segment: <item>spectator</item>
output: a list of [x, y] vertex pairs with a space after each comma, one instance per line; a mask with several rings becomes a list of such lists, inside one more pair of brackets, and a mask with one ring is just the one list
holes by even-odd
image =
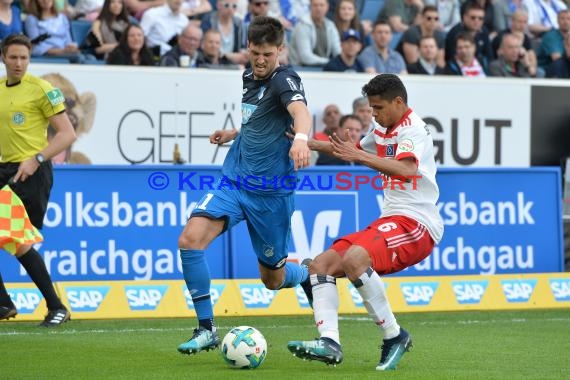
[[361, 63], [364, 67], [366, 72], [371, 73], [381, 73], [406, 74], [406, 67], [403, 57], [397, 52], [389, 47], [392, 37], [392, 33], [390, 25], [387, 22], [379, 21], [374, 24], [372, 35], [374, 44], [365, 48], [360, 54], [357, 59], [361, 61]]
[[546, 71], [546, 76], [549, 78], [570, 78], [570, 36], [566, 36], [564, 40], [564, 44], [565, 50], [564, 56], [552, 62], [548, 67]]
[[483, 23], [485, 15], [484, 9], [476, 3], [472, 2], [468, 2], [463, 9], [462, 18], [462, 22], [453, 27], [446, 36], [445, 55], [447, 63], [455, 58], [456, 39], [459, 33], [463, 31], [470, 32], [474, 37], [476, 49], [476, 57], [481, 62], [488, 62], [493, 59], [493, 54], [488, 31], [484, 26]]
[[346, 72], [363, 72], [365, 71], [362, 65], [357, 59], [358, 54], [362, 48], [361, 37], [358, 31], [353, 29], [349, 29], [343, 33], [341, 40], [341, 53], [332, 59], [324, 66], [323, 71]]
[[118, 42], [129, 23], [129, 16], [125, 6], [124, 0], [105, 0], [102, 8], [97, 18], [92, 25], [91, 31], [86, 40], [86, 47], [92, 48], [98, 58], [106, 59], [109, 52], [118, 46]]
[[407, 64], [407, 70], [409, 74], [438, 75], [446, 74], [443, 66], [438, 64], [438, 49], [435, 38], [431, 36], [425, 36], [420, 39], [419, 56], [418, 61], [412, 64]]
[[21, 15], [19, 7], [13, 4], [13, 0], [2, 0], [0, 3], [0, 41], [1, 41], [11, 34], [19, 34], [23, 32], [21, 17]]
[[495, 30], [499, 32], [507, 29], [511, 27], [511, 19], [515, 12], [520, 11], [525, 11], [528, 15], [528, 10], [523, 0], [496, 0], [494, 3], [494, 26]]
[[404, 34], [401, 41], [400, 50], [407, 64], [412, 64], [418, 61], [419, 55], [419, 44], [421, 37], [432, 36], [436, 42], [437, 48], [437, 61], [440, 66], [445, 66], [445, 33], [438, 29], [439, 16], [436, 8], [432, 6], [426, 6], [422, 11], [420, 24], [416, 25], [412, 25]]
[[235, 13], [237, 8], [237, 0], [217, 0], [216, 5], [217, 10], [210, 13], [203, 18], [201, 25], [202, 30], [206, 33], [209, 29], [214, 29], [220, 31], [221, 41], [221, 54], [232, 63], [244, 65], [248, 63], [248, 58], [247, 51], [245, 50], [247, 38], [242, 21]]
[[[282, 22], [287, 29], [293, 29], [300, 20], [308, 14], [310, 13], [310, 0], [278, 0], [280, 7], [282, 19], [286, 20], [286, 24]], [[285, 25], [289, 24], [288, 27]]]
[[[356, 144], [360, 141], [363, 130], [363, 125], [361, 120], [355, 115], [345, 115], [340, 118], [338, 130], [337, 130], [336, 134], [343, 140], [349, 139]], [[316, 160], [316, 165], [354, 165], [354, 163], [349, 161], [345, 161], [332, 155], [321, 152], [319, 152], [317, 162]]]
[[450, 29], [461, 21], [460, 14], [460, 0], [424, 0], [425, 6], [429, 6], [430, 5], [436, 7], [439, 15], [439, 23], [438, 28], [443, 31], [447, 33]]
[[153, 52], [155, 56], [159, 56], [165, 53], [171, 49], [175, 38], [189, 22], [188, 18], [180, 12], [181, 0], [166, 0], [166, 4], [159, 7], [152, 8], [146, 11], [143, 16], [140, 24], [145, 36], [149, 47]]
[[[163, 66], [178, 67], [182, 66], [197, 67], [198, 51], [203, 33], [201, 29], [194, 24], [191, 23], [186, 26], [178, 36], [177, 41], [177, 45], [169, 51], [160, 58], [159, 66]], [[189, 58], [181, 60], [180, 56], [186, 56]]]
[[479, 5], [484, 11], [484, 16], [483, 25], [489, 33], [490, 41], [496, 36], [498, 30], [495, 29], [494, 22], [495, 19], [493, 1], [491, 0], [466, 0], [462, 5], [463, 10], [470, 3], [474, 3]]
[[[501, 31], [492, 42], [494, 55], [497, 56], [497, 50], [498, 50], [503, 37], [506, 34], [511, 34], [519, 39], [531, 66], [537, 69], [537, 59], [536, 54], [533, 48], [531, 39], [527, 33], [528, 21], [528, 14], [523, 10], [517, 10], [512, 14], [510, 22], [510, 28]], [[544, 71], [541, 69], [537, 71], [536, 77], [544, 77]]]
[[155, 66], [155, 64], [151, 50], [147, 47], [144, 33], [140, 25], [130, 24], [122, 35], [118, 45], [109, 55], [106, 64], [115, 65]]
[[329, 6], [327, 0], [311, 0], [310, 7], [310, 14], [302, 18], [293, 29], [290, 46], [290, 56], [291, 64], [295, 65], [314, 66], [323, 66], [333, 57], [337, 56], [341, 51], [339, 34], [333, 22], [325, 17]]
[[165, 4], [166, 0], [125, 0], [126, 5], [128, 10], [130, 14], [136, 18], [137, 20], [141, 20], [143, 15], [146, 10], [156, 7], [159, 7]]
[[344, 32], [351, 30], [355, 30], [359, 33], [361, 45], [361, 48], [366, 45], [366, 37], [370, 32], [370, 30], [366, 30], [360, 20], [354, 0], [340, 0], [337, 4], [334, 13], [334, 22], [340, 36], [342, 37]]
[[564, 37], [570, 35], [570, 10], [564, 10], [559, 12], [557, 17], [558, 29], [552, 29], [543, 35], [538, 51], [537, 57], [539, 66], [546, 69], [550, 63], [562, 57], [564, 53]]
[[25, 28], [26, 34], [32, 41], [39, 38], [46, 37], [42, 41], [33, 45], [32, 51], [32, 55], [37, 56], [46, 56], [66, 58], [73, 63], [80, 63], [84, 61], [84, 57], [81, 54], [77, 45], [72, 39], [70, 31], [70, 23], [66, 15], [57, 11], [52, 0], [33, 0], [30, 4], [29, 13], [25, 21]]
[[325, 141], [329, 141], [329, 136], [338, 131], [341, 114], [339, 107], [335, 104], [330, 104], [325, 107], [322, 120], [325, 125], [325, 127], [322, 132], [315, 133], [315, 140]]
[[486, 67], [484, 63], [479, 62], [476, 56], [476, 51], [475, 40], [472, 33], [468, 31], [462, 31], [456, 36], [455, 58], [447, 62], [446, 71], [446, 75], [458, 75], [468, 77], [486, 77]]
[[422, 0], [386, 0], [386, 1], [378, 16], [378, 21], [383, 21], [388, 23], [391, 27], [393, 35], [391, 48], [395, 48], [398, 44], [404, 32], [408, 30], [411, 25], [420, 23], [420, 16], [424, 5]]
[[504, 34], [498, 52], [498, 58], [490, 63], [489, 68], [489, 76], [508, 77], [517, 77], [526, 78], [536, 76], [536, 66], [532, 66], [519, 38], [512, 34]]
[[244, 17], [243, 24], [243, 40], [242, 45], [245, 47], [248, 43], [247, 39], [248, 29], [249, 25], [253, 19], [258, 16], [269, 16], [269, 0], [248, 0], [248, 11]]
[[558, 14], [562, 11], [567, 9], [567, 5], [561, 0], [523, 0], [528, 10], [529, 20], [528, 20], [530, 32], [536, 37], [540, 37], [545, 33], [553, 29], [559, 29]]
[[219, 31], [215, 29], [211, 29], [205, 32], [201, 43], [201, 48], [196, 63], [197, 67], [215, 69], [243, 69], [243, 66], [235, 64], [229, 59], [221, 53], [221, 35]]
[[184, 0], [181, 5], [181, 12], [189, 18], [189, 20], [195, 20], [198, 27], [200, 24], [200, 20], [207, 14], [213, 10], [212, 5], [209, 0]]
[[361, 120], [364, 127], [362, 135], [365, 135], [375, 129], [375, 125], [374, 123], [372, 109], [369, 104], [368, 97], [360, 97], [353, 100], [352, 106], [353, 114], [357, 116]]
[[104, 0], [78, 0], [74, 7], [75, 11], [75, 17], [85, 19], [89, 21], [95, 20], [99, 14], [104, 4]]

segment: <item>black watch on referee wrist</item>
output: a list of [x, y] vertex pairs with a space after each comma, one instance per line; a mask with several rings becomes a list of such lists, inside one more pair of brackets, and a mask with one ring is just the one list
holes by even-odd
[[40, 165], [45, 162], [45, 157], [40, 153], [39, 153], [35, 155], [35, 158], [36, 160]]

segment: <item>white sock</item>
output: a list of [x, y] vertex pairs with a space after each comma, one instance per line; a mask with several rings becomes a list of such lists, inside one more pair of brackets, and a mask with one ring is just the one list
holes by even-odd
[[398, 336], [400, 332], [400, 328], [392, 311], [386, 293], [384, 285], [381, 278], [372, 268], [368, 268], [353, 284], [361, 295], [364, 304], [370, 316], [373, 320], [382, 330], [384, 334], [384, 339], [389, 339]]
[[[339, 297], [334, 277], [330, 276], [326, 276], [326, 281], [323, 281], [323, 275], [311, 275], [311, 281], [313, 293], [313, 308], [315, 321], [319, 334], [321, 338], [326, 337], [331, 339], [340, 344], [339, 330], [338, 325], [338, 317]], [[322, 277], [319, 281], [317, 276]]]

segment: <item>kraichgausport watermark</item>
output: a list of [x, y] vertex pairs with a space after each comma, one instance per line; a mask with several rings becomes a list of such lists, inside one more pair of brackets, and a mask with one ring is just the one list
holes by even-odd
[[417, 190], [418, 180], [422, 178], [422, 175], [402, 176], [388, 176], [380, 174], [373, 176], [362, 174], [354, 174], [347, 172], [339, 172], [335, 174], [320, 175], [274, 176], [237, 176], [231, 179], [226, 176], [218, 176], [201, 174], [197, 172], [179, 172], [169, 175], [164, 172], [157, 171], [150, 174], [148, 178], [148, 186], [154, 190], [163, 190], [175, 186], [177, 190], [219, 190], [223, 189], [232, 190], [268, 191], [281, 189], [285, 190], [310, 191], [341, 190], [341, 191], [358, 190], [364, 186], [370, 186], [376, 190]]

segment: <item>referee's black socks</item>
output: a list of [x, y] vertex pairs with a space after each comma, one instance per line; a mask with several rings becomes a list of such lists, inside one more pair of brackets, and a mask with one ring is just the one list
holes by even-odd
[[39, 253], [32, 247], [28, 252], [17, 258], [45, 298], [48, 310], [56, 310], [65, 308], [61, 301], [57, 295], [50, 276], [45, 265], [45, 263]]

